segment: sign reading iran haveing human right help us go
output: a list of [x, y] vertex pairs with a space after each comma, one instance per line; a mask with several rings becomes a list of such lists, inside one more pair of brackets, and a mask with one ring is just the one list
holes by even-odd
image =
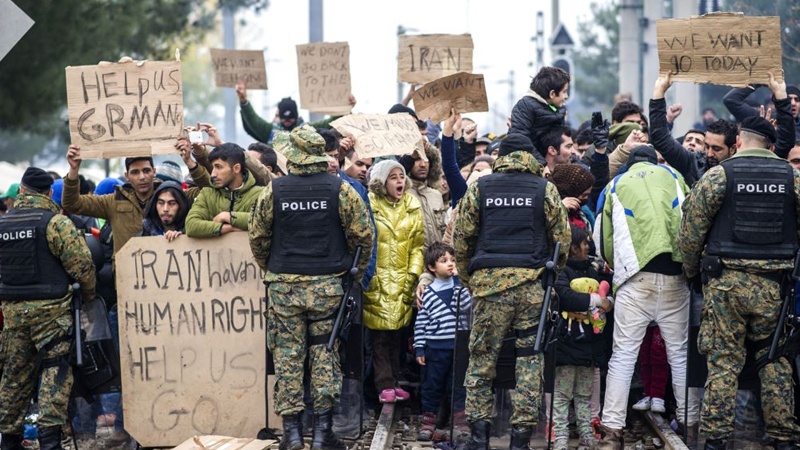
[[765, 17], [747, 17], [740, 13], [715, 13], [681, 19], [665, 19], [657, 21], [657, 35], [660, 73], [672, 73], [673, 81], [689, 81], [697, 83], [711, 83], [742, 87], [754, 83], [766, 83], [770, 80], [768, 72], [772, 71], [777, 79], [782, 79], [780, 18], [775, 16]]

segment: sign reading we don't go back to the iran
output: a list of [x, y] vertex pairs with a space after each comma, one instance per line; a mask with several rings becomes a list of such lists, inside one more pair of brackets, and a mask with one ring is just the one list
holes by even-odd
[[744, 86], [754, 83], [768, 83], [771, 70], [777, 79], [783, 79], [781, 56], [781, 34], [779, 17], [749, 17], [739, 13], [716, 13], [681, 19], [665, 19], [657, 21], [657, 35], [660, 73], [671, 73], [673, 81], [690, 81], [698, 83], [712, 83], [733, 86]]
[[71, 142], [82, 146], [81, 153], [82, 158], [104, 158], [176, 153], [174, 142], [180, 135], [183, 124], [183, 96], [181, 72], [181, 63], [177, 61], [131, 61], [72, 67], [66, 67], [66, 79], [69, 123]]

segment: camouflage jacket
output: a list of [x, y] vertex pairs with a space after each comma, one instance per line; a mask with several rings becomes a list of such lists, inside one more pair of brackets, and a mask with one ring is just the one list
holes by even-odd
[[[696, 276], [700, 270], [700, 259], [704, 249], [707, 237], [714, 222], [715, 217], [723, 203], [726, 191], [726, 174], [723, 166], [716, 166], [708, 171], [694, 186], [682, 206], [683, 214], [678, 240], [678, 246], [682, 255], [684, 271], [688, 277]], [[772, 271], [792, 268], [794, 261], [781, 259], [764, 259], [760, 260], [748, 259], [722, 258], [723, 265], [728, 268], [754, 272]], [[745, 149], [737, 152], [732, 158], [758, 157], [777, 158], [771, 151], [764, 149]], [[800, 240], [800, 172], [794, 170], [794, 185], [798, 222], [798, 237]]]
[[[470, 276], [467, 269], [471, 258], [476, 249], [480, 228], [480, 196], [477, 183], [473, 183], [469, 187], [465, 195], [459, 203], [457, 217], [455, 222], [454, 243], [458, 273], [462, 282], [470, 287], [473, 297], [484, 297], [498, 293], [536, 279], [542, 274], [543, 268], [536, 269], [514, 268], [516, 267], [479, 269]], [[552, 254], [555, 242], [560, 242], [559, 269], [566, 264], [571, 238], [571, 233], [566, 209], [554, 184], [547, 182], [544, 208], [546, 217], [549, 252]], [[512, 172], [526, 172], [541, 176], [543, 168], [530, 153], [519, 151], [499, 158], [493, 163], [493, 172], [507, 173]]]
[[[70, 219], [63, 215], [57, 213], [47, 225], [46, 238], [50, 252], [61, 261], [62, 266], [71, 278], [80, 283], [84, 301], [95, 298], [95, 269], [89, 249], [83, 237], [78, 231]], [[71, 296], [71, 292], [63, 298], [57, 299], [32, 299], [28, 301], [3, 302], [3, 310], [5, 318], [5, 326], [11, 328], [27, 320], [24, 315], [27, 310], [37, 309], [37, 315], [48, 316], [47, 311], [53, 310], [59, 313], [68, 312]], [[25, 193], [20, 195], [16, 201], [14, 207], [19, 210], [32, 209], [44, 209], [54, 212], [60, 211], [58, 207], [47, 195]]]
[[[267, 265], [269, 260], [273, 230], [273, 206], [272, 183], [265, 187], [254, 205], [249, 221], [248, 232], [251, 250], [256, 261], [265, 273], [265, 282], [292, 282], [315, 281], [342, 275], [343, 274], [319, 275], [280, 274], [268, 271]], [[346, 238], [349, 251], [353, 255], [357, 246], [362, 246], [362, 253], [357, 263], [359, 270], [359, 277], [363, 274], [369, 262], [373, 245], [373, 229], [370, 223], [370, 216], [366, 205], [357, 192], [346, 182], [341, 182], [339, 194], [339, 214]], [[289, 165], [289, 174], [306, 175], [327, 172], [327, 162], [306, 165]]]

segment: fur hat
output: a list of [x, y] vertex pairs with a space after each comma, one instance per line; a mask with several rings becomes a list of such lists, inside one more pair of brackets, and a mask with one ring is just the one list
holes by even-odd
[[595, 179], [593, 175], [581, 165], [577, 164], [558, 164], [551, 172], [549, 180], [555, 185], [562, 198], [571, 197], [577, 198], [584, 192], [594, 185]]

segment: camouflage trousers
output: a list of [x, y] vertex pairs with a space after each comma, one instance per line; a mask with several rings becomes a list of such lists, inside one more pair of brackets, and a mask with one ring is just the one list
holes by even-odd
[[[737, 387], [737, 377], [745, 363], [745, 339], [756, 341], [768, 338], [775, 328], [780, 311], [781, 303], [779, 283], [759, 275], [726, 269], [719, 278], [710, 280], [704, 288], [705, 303], [698, 341], [698, 350], [707, 357], [708, 372], [701, 414], [701, 432], [712, 438], [727, 438], [733, 434]], [[771, 437], [785, 440], [799, 437], [800, 429], [793, 421], [793, 400], [792, 369], [785, 359], [781, 358], [765, 366], [759, 373], [761, 384], [761, 399], [767, 432]], [[757, 353], [756, 359], [769, 351], [766, 347]]]
[[[475, 297], [473, 305], [473, 326], [469, 345], [470, 359], [465, 382], [467, 392], [466, 409], [470, 422], [492, 420], [494, 400], [492, 385], [496, 374], [496, 363], [503, 339], [510, 329], [525, 331], [525, 336], [516, 339], [516, 348], [532, 348], [535, 342], [536, 328], [539, 321], [542, 306], [543, 292], [540, 281], [526, 283], [487, 297]], [[516, 386], [511, 395], [513, 410], [511, 421], [513, 425], [534, 426], [537, 422], [541, 397], [542, 375], [542, 353], [532, 356], [516, 357]]]
[[[66, 422], [69, 397], [73, 382], [72, 372], [67, 361], [71, 343], [68, 337], [72, 324], [68, 302], [64, 304], [54, 304], [50, 301], [30, 301], [23, 303], [4, 303], [5, 327], [0, 338], [0, 366], [3, 370], [0, 386], [0, 434], [19, 434], [23, 432], [24, 418], [38, 385], [39, 427], [63, 426]], [[42, 369], [36, 374], [37, 359], [41, 361]]]
[[274, 399], [275, 410], [280, 416], [304, 411], [303, 392], [304, 357], [309, 356], [312, 401], [315, 412], [332, 408], [338, 401], [342, 384], [342, 377], [338, 351], [328, 352], [325, 347], [327, 341], [308, 346], [309, 337], [326, 335], [332, 331], [334, 316], [343, 294], [340, 277], [323, 280], [292, 283], [280, 282], [270, 283], [268, 290], [269, 302], [267, 340], [268, 347], [273, 356], [276, 375]]
[[571, 366], [558, 366], [556, 370], [553, 405], [553, 430], [556, 438], [562, 437], [569, 438], [569, 404], [574, 401], [576, 419], [579, 435], [584, 436], [592, 433], [591, 423], [592, 415], [590, 405], [595, 368], [591, 367]]

